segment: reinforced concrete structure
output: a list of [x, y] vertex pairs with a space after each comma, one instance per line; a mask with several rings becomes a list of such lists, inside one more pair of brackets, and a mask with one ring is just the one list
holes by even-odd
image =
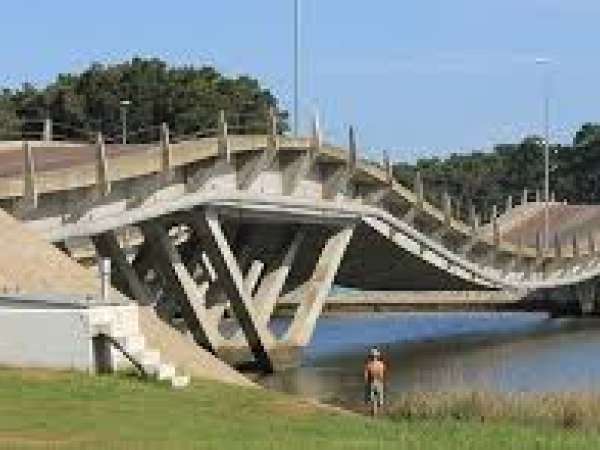
[[[324, 143], [317, 125], [311, 137], [295, 138], [279, 135], [275, 116], [270, 117], [266, 133], [259, 135], [231, 135], [222, 112], [217, 132], [199, 139], [173, 138], [165, 124], [159, 143], [139, 145], [107, 145], [99, 135], [96, 144], [76, 147], [23, 144], [22, 148], [4, 149], [0, 154], [0, 206], [54, 243], [77, 257], [77, 249], [93, 244], [99, 256], [112, 259], [114, 286], [143, 305], [158, 303], [157, 311], [169, 320], [181, 315], [186, 330], [198, 345], [219, 356], [247, 347], [261, 367], [271, 371], [309, 341], [332, 284], [367, 290], [505, 290], [513, 293], [516, 300], [534, 297], [547, 302], [549, 309], [567, 306], [583, 312], [596, 312], [596, 282], [600, 267], [595, 235], [590, 234], [585, 243], [575, 240], [565, 245], [557, 239], [551, 249], [503, 240], [497, 208], [493, 208], [489, 226], [481, 226], [475, 212], [468, 224], [453, 216], [452, 200], [447, 196], [441, 210], [426, 201], [419, 175], [411, 189], [395, 181], [389, 159], [377, 164], [360, 159], [352, 130], [348, 150]], [[277, 337], [268, 326], [277, 302], [283, 295], [294, 298], [298, 305], [287, 332]]]

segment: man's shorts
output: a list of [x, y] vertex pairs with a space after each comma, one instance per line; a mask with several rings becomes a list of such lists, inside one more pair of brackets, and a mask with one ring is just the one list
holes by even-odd
[[367, 404], [371, 401], [375, 401], [378, 407], [382, 407], [384, 402], [384, 385], [382, 381], [372, 381], [366, 386], [365, 401]]

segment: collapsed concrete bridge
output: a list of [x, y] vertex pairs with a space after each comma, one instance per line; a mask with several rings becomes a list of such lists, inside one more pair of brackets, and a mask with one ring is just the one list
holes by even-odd
[[[600, 267], [595, 237], [590, 234], [584, 249], [576, 239], [566, 247], [557, 242], [551, 249], [511, 242], [503, 240], [498, 211], [494, 208], [489, 226], [481, 226], [474, 211], [468, 224], [453, 216], [451, 199], [447, 196], [440, 210], [425, 200], [422, 181], [417, 177], [412, 190], [394, 181], [389, 160], [377, 164], [359, 159], [354, 135], [351, 131], [348, 151], [323, 142], [317, 125], [309, 139], [280, 136], [273, 116], [264, 135], [229, 135], [225, 115], [221, 113], [219, 129], [207, 138], [172, 140], [167, 127], [163, 125], [159, 143], [140, 145], [107, 145], [100, 135], [96, 144], [75, 146], [23, 142], [22, 148], [4, 148], [0, 153], [0, 206], [52, 242], [77, 256], [76, 249], [91, 241], [99, 256], [113, 259], [115, 287], [141, 304], [155, 304], [158, 296], [173, 300], [195, 342], [215, 354], [225, 356], [246, 347], [264, 368], [271, 371], [308, 343], [332, 283], [367, 290], [513, 290], [516, 301], [542, 301], [551, 309], [562, 301], [584, 312], [596, 312], [596, 282]], [[268, 326], [279, 297], [294, 296], [298, 305], [288, 330], [279, 337]], [[506, 205], [515, 216], [529, 208], [526, 195], [520, 206]], [[230, 309], [238, 326], [224, 327], [224, 317]], [[168, 318], [174, 313], [168, 309], [162, 312]]]

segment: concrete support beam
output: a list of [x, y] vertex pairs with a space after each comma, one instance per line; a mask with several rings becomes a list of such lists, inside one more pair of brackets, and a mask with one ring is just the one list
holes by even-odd
[[244, 279], [244, 287], [249, 296], [252, 296], [255, 288], [262, 273], [264, 268], [264, 264], [258, 260], [253, 260], [247, 273]]
[[109, 174], [108, 161], [107, 159], [106, 148], [102, 134], [98, 132], [96, 147], [96, 161], [97, 173], [96, 184], [100, 195], [105, 196], [109, 195], [111, 191], [111, 184]]
[[282, 182], [283, 194], [286, 195], [291, 196], [295, 194], [301, 181], [306, 178], [312, 169], [315, 162], [315, 155], [318, 154], [314, 149], [309, 149], [308, 151], [300, 154], [286, 167], [282, 171]]
[[252, 184], [256, 181], [262, 172], [274, 167], [277, 159], [277, 155], [278, 151], [276, 147], [270, 147], [263, 150], [255, 152], [243, 159], [239, 158], [236, 173], [236, 179], [238, 190], [244, 190], [249, 189]]
[[323, 305], [332, 285], [338, 269], [354, 231], [354, 226], [350, 225], [334, 232], [327, 240], [318, 260], [314, 271], [311, 277], [307, 282], [302, 292], [302, 297], [289, 329], [284, 339], [287, 344], [296, 347], [306, 346], [310, 340], [318, 318], [322, 311]]
[[114, 231], [110, 231], [100, 235], [91, 237], [97, 251], [100, 256], [111, 260], [114, 273], [113, 279], [117, 287], [124, 290], [124, 294], [135, 300], [141, 305], [150, 305], [155, 302], [152, 295], [133, 267], [128, 261], [124, 251], [121, 247]]
[[206, 246], [206, 250], [213, 265], [222, 286], [230, 301], [231, 306], [253, 354], [257, 362], [265, 371], [273, 371], [273, 364], [269, 352], [273, 345], [274, 338], [266, 327], [261, 324], [254, 309], [252, 300], [245, 287], [242, 273], [231, 248], [223, 231], [217, 213], [209, 208], [203, 213], [191, 212], [189, 217], [191, 226], [198, 237], [202, 239]]
[[35, 164], [33, 152], [33, 149], [30, 143], [26, 141], [23, 143], [24, 163], [24, 181], [23, 204], [24, 208], [37, 208], [38, 204], [38, 192], [36, 184], [35, 168]]
[[291, 270], [292, 265], [304, 240], [306, 235], [303, 230], [299, 230], [294, 235], [290, 244], [283, 254], [282, 258], [274, 263], [272, 268], [266, 273], [261, 281], [253, 298], [253, 302], [255, 306], [259, 320], [266, 326], [276, 306], [277, 301], [285, 284], [285, 282]]
[[196, 284], [164, 228], [156, 223], [143, 223], [142, 227], [145, 239], [153, 244], [149, 246], [155, 267], [161, 274], [165, 282], [168, 295], [178, 301], [187, 327], [198, 345], [215, 354], [219, 340], [216, 323], [212, 321], [213, 317], [209, 315], [206, 308], [205, 297], [208, 287], [208, 283], [203, 283], [200, 287]]

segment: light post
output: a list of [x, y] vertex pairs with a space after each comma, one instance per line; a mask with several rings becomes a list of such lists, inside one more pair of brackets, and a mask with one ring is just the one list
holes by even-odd
[[131, 101], [129, 100], [121, 100], [120, 102], [121, 110], [122, 132], [122, 143], [123, 145], [127, 144], [127, 108], [131, 105]]
[[536, 64], [543, 67], [545, 69], [543, 75], [544, 119], [544, 204], [544, 237], [543, 241], [544, 245], [544, 249], [547, 249], [550, 238], [549, 221], [549, 203], [550, 195], [549, 178], [550, 170], [549, 166], [550, 140], [549, 110], [550, 94], [550, 72], [547, 68], [551, 65], [551, 60], [547, 58], [536, 58]]
[[299, 127], [299, 70], [300, 60], [299, 52], [300, 40], [300, 0], [294, 0], [294, 133], [295, 137], [298, 137]]

